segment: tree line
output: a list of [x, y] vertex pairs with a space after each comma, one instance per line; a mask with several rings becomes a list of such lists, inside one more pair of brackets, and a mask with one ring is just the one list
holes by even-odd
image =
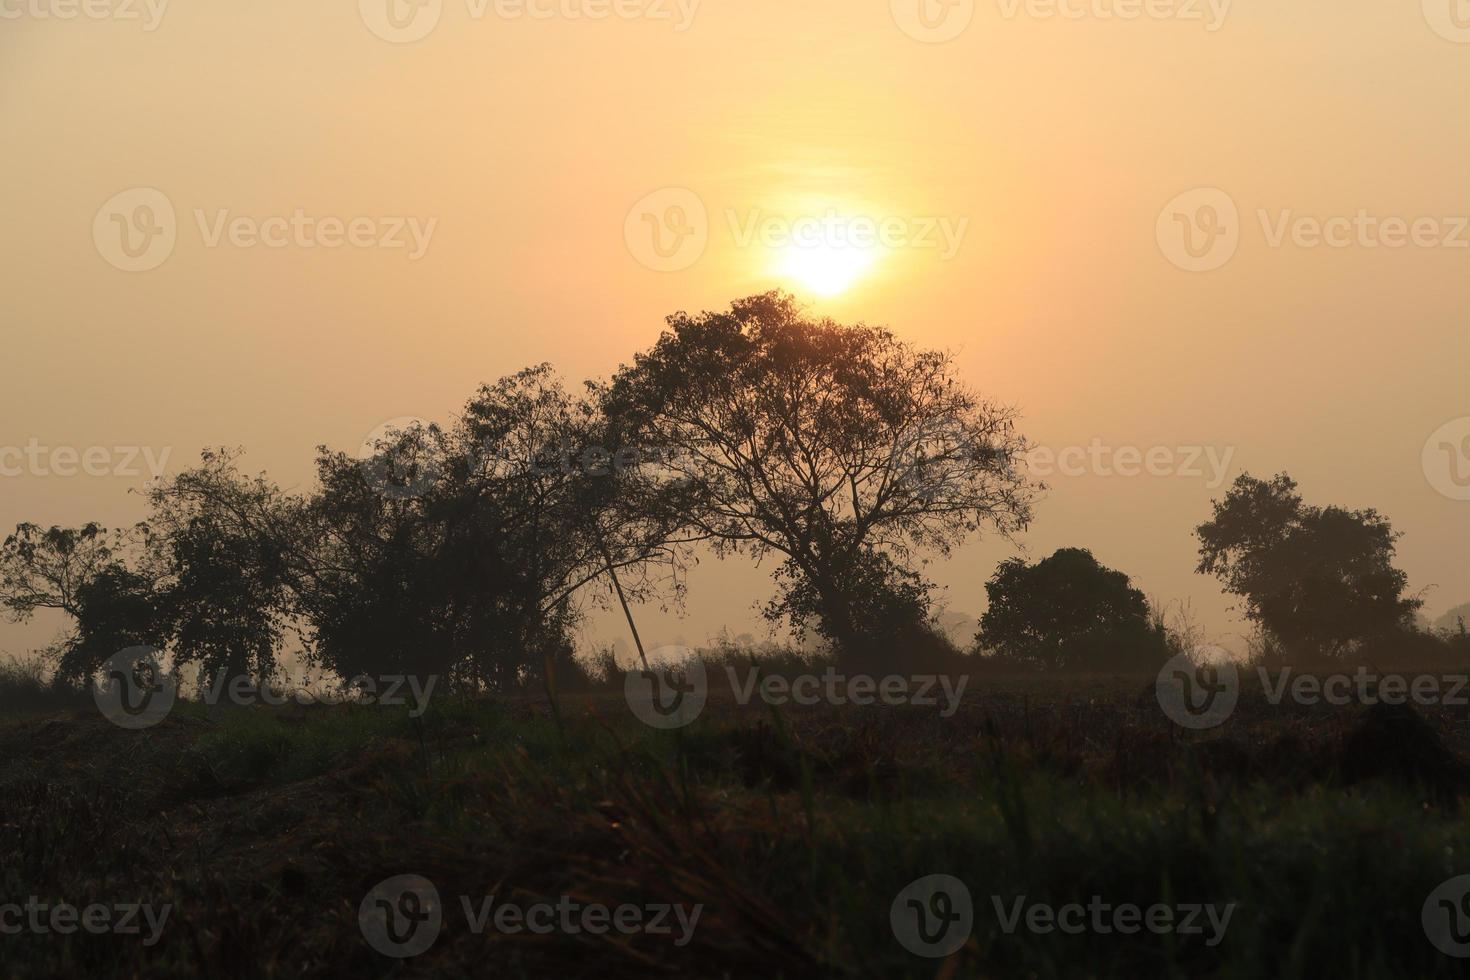
[[[68, 614], [71, 629], [52, 651], [58, 682], [79, 683], [125, 647], [153, 646], [201, 669], [203, 677], [272, 678], [288, 645], [303, 650], [313, 665], [344, 675], [436, 674], [467, 690], [505, 691], [576, 670], [571, 631], [590, 604], [679, 603], [696, 548], [772, 564], [775, 593], [764, 615], [796, 632], [815, 631], [845, 664], [897, 666], [915, 645], [935, 642], [924, 562], [982, 533], [1013, 537], [1028, 527], [1042, 484], [1026, 475], [1016, 410], [983, 397], [960, 380], [950, 354], [916, 348], [880, 327], [813, 318], [783, 293], [736, 300], [727, 311], [671, 315], [658, 341], [606, 380], [570, 388], [545, 364], [480, 387], [452, 423], [392, 430], [364, 458], [321, 447], [311, 490], [286, 493], [266, 476], [242, 474], [236, 451], [206, 450], [197, 466], [147, 487], [148, 517], [132, 528], [18, 526], [0, 548], [0, 603], [19, 621], [47, 608]], [[1377, 513], [1308, 508], [1285, 475], [1268, 482], [1242, 477], [1201, 528], [1201, 572], [1217, 574], [1274, 642], [1340, 656], [1354, 645], [1404, 629], [1418, 607], [1391, 561], [1395, 535]], [[1111, 669], [1155, 663], [1169, 655], [1169, 639], [1141, 593], [1082, 549], [1065, 549], [1035, 564], [1004, 562], [986, 587], [990, 601], [977, 640], [981, 652], [1030, 667]]]

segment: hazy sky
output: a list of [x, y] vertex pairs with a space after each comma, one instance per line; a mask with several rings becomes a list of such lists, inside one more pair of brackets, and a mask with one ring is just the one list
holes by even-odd
[[[383, 421], [405, 415], [446, 420], [480, 383], [547, 359], [572, 380], [607, 374], [657, 337], [664, 316], [783, 285], [835, 318], [885, 323], [913, 342], [952, 349], [969, 381], [1025, 413], [1024, 433], [1053, 452], [1074, 447], [1023, 544], [1037, 558], [1060, 546], [1087, 546], [1158, 600], [1186, 600], [1218, 639], [1243, 631], [1214, 582], [1195, 575], [1192, 530], [1235, 474], [1291, 471], [1310, 501], [1381, 509], [1404, 534], [1399, 559], [1433, 615], [1468, 598], [1469, 473], [1469, 161], [1470, 12], [1455, 0], [1392, 4], [1181, 0], [778, 0], [351, 0], [191, 4], [138, 0], [0, 0], [4, 384], [0, 386], [0, 524], [139, 520], [146, 448], [175, 473], [207, 445], [238, 445], [285, 486], [307, 486], [315, 444], [354, 449]], [[693, 573], [687, 619], [644, 614], [655, 642], [756, 628], [769, 570], [706, 561]], [[953, 609], [979, 613], [985, 580], [1010, 546], [986, 540], [931, 569]], [[0, 628], [0, 648], [16, 652], [51, 638], [54, 624]], [[1123, 475], [1155, 446], [1151, 474]], [[611, 620], [588, 637], [622, 635]]]

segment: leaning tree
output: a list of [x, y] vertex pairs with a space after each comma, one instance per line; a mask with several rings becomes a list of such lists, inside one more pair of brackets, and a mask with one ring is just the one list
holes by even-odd
[[677, 512], [689, 537], [709, 542], [717, 554], [777, 555], [777, 594], [766, 614], [797, 626], [812, 625], [848, 659], [868, 658], [927, 612], [930, 588], [916, 569], [924, 552], [944, 554], [982, 528], [1008, 535], [1026, 527], [1035, 490], [1019, 467], [1026, 443], [1016, 430], [1014, 411], [984, 399], [959, 380], [950, 354], [915, 348], [882, 328], [809, 317], [785, 294], [771, 293], [737, 301], [728, 312], [673, 315], [659, 341], [616, 375], [603, 394], [606, 423], [622, 441], [639, 443], [659, 453], [662, 465], [637, 473], [648, 482], [636, 496]]

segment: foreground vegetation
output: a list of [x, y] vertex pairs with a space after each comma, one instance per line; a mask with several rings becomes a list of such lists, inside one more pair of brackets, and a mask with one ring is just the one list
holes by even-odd
[[[715, 699], [689, 728], [656, 732], [635, 720], [618, 694], [436, 701], [423, 716], [376, 706], [209, 707], [183, 702], [157, 728], [125, 733], [84, 705], [11, 720], [0, 727], [0, 864], [4, 895], [173, 904], [158, 945], [145, 949], [135, 936], [7, 935], [6, 973], [16, 975], [246, 976], [784, 976], [1451, 977], [1462, 967], [1430, 946], [1419, 923], [1423, 899], [1445, 878], [1470, 870], [1470, 826], [1458, 816], [1469, 736], [1464, 708], [1402, 710], [1271, 705], [1248, 687], [1231, 722], [1211, 733], [1182, 734], [1161, 717], [1147, 676], [978, 679], [952, 718], [923, 707], [780, 708]], [[679, 948], [665, 937], [476, 935], [465, 928], [456, 897], [494, 895], [527, 903], [569, 895], [586, 902], [680, 902], [705, 906], [691, 942]], [[1210, 948], [1201, 936], [1006, 933], [991, 906], [1024, 895], [1031, 902], [1238, 903], [1223, 941]], [[428, 953], [398, 962], [372, 951], [358, 928], [358, 904], [378, 881], [407, 872], [427, 876], [445, 897], [445, 928]], [[963, 879], [976, 899], [972, 938], [949, 962], [914, 957], [893, 938], [889, 903], [911, 880], [940, 872]]]

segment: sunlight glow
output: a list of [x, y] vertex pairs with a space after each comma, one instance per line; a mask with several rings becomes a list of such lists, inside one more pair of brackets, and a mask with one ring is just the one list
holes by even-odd
[[789, 244], [780, 254], [778, 272], [820, 296], [834, 296], [847, 290], [878, 261], [880, 251], [875, 247], [860, 247], [855, 245], [821, 242], [812, 244]]

